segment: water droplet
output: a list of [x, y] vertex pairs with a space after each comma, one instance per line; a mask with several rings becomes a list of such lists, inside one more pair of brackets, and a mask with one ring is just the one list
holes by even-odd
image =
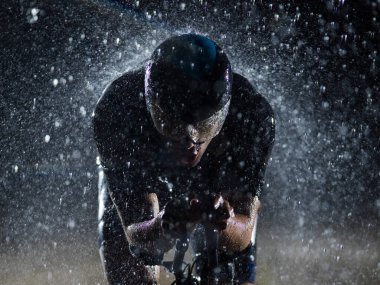
[[73, 229], [75, 228], [76, 224], [75, 220], [73, 219], [69, 219], [68, 223], [67, 224], [68, 228]]
[[12, 168], [14, 173], [17, 173], [19, 169], [20, 168], [16, 165], [13, 165]]
[[36, 16], [39, 12], [40, 10], [37, 8], [32, 8], [31, 11], [32, 16]]
[[84, 106], [81, 106], [80, 109], [80, 113], [84, 118], [86, 115], [86, 111]]

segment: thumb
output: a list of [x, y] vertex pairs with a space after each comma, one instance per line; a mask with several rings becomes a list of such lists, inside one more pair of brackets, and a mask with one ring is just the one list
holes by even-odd
[[226, 213], [227, 215], [228, 213], [228, 218], [233, 217], [235, 216], [233, 207], [230, 204], [226, 199], [223, 204], [223, 209]]

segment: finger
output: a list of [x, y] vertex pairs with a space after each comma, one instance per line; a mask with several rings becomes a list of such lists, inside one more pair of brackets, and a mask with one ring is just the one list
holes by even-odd
[[222, 208], [220, 208], [216, 210], [215, 217], [216, 220], [225, 220], [230, 218], [231, 216], [231, 215], [229, 210]]
[[206, 227], [211, 227], [213, 229], [219, 230], [219, 231], [223, 230], [227, 228], [228, 222], [225, 218], [224, 220], [210, 221], [208, 223], [204, 224]]
[[227, 220], [222, 220], [224, 221], [221, 221], [217, 223], [215, 224], [217, 225], [215, 225], [218, 230], [224, 230], [226, 229], [228, 224]]
[[221, 195], [217, 195], [214, 199], [214, 209], [217, 209], [221, 207], [222, 205], [223, 207], [224, 201], [224, 200], [222, 196]]
[[235, 217], [234, 210], [231, 206], [230, 212], [229, 210], [229, 214], [230, 218], [231, 218]]
[[227, 200], [224, 200], [223, 207], [224, 210], [228, 213], [229, 217], [233, 217], [235, 216], [234, 214], [234, 210], [233, 208]]
[[231, 206], [228, 200], [224, 200], [223, 206], [226, 210], [227, 209], [231, 208]]

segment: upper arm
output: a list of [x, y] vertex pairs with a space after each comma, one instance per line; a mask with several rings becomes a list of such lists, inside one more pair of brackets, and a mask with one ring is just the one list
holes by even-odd
[[257, 93], [248, 80], [239, 75], [235, 75], [234, 80], [237, 76], [237, 83], [234, 88], [233, 93], [236, 109], [232, 109], [232, 116], [237, 117], [236, 122], [236, 127], [238, 135], [234, 135], [235, 139], [232, 143], [235, 160], [235, 171], [239, 180], [235, 187], [235, 191], [232, 191], [233, 195], [238, 202], [234, 203], [249, 208], [252, 203], [254, 197], [260, 197], [264, 182], [264, 178], [268, 160], [274, 143], [275, 129], [274, 113], [269, 103], [264, 97]]
[[142, 180], [137, 175], [129, 174], [125, 171], [113, 170], [105, 170], [106, 178], [111, 199], [116, 207], [118, 213], [125, 228], [131, 224], [151, 219], [159, 212], [157, 196], [153, 193], [151, 193], [142, 187], [136, 187], [136, 182]]
[[251, 121], [247, 124], [250, 124], [250, 128], [249, 137], [251, 141], [248, 157], [249, 159], [247, 167], [247, 175], [251, 174], [254, 182], [250, 187], [256, 187], [256, 196], [260, 197], [260, 196], [264, 182], [265, 173], [267, 166], [268, 159], [269, 159], [274, 142], [275, 134], [275, 123], [273, 111], [267, 100], [260, 95], [258, 95], [257, 102]]
[[94, 112], [93, 123], [94, 136], [100, 157], [102, 166], [109, 169], [122, 168], [128, 161], [134, 146], [131, 144], [134, 137], [134, 120], [131, 119], [136, 116], [136, 104], [134, 103], [135, 97], [134, 91], [130, 88], [123, 77], [117, 79], [107, 86], [97, 104]]
[[143, 181], [143, 177], [144, 161], [138, 157], [145, 152], [138, 143], [141, 134], [137, 125], [143, 126], [146, 123], [143, 111], [145, 106], [141, 100], [140, 95], [141, 91], [141, 84], [136, 86], [136, 82], [143, 83], [143, 78], [134, 74], [128, 74], [117, 79], [107, 87], [97, 104], [94, 114], [93, 121], [94, 135], [100, 158], [104, 171], [109, 193], [118, 211], [124, 225], [149, 217], [154, 209], [150, 205], [149, 198], [147, 201], [148, 189], [139, 181]]

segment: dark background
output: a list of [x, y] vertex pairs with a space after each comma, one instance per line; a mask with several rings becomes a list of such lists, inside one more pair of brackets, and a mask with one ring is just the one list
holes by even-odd
[[[22, 270], [26, 278], [40, 276], [36, 284], [70, 284], [79, 280], [83, 284], [95, 284], [102, 281], [96, 253], [97, 185], [96, 149], [92, 138], [91, 113], [102, 91], [111, 80], [127, 70], [135, 68], [150, 55], [156, 45], [171, 35], [192, 32], [200, 33], [211, 37], [225, 49], [235, 70], [248, 78], [273, 106], [276, 117], [276, 142], [268, 168], [259, 227], [259, 280], [264, 284], [374, 284], [379, 283], [380, 152], [379, 57], [380, 1], [158, 1], [15, 0], [0, 2], [0, 65], [0, 256], [0, 284], [22, 284], [22, 279], [14, 279]], [[80, 275], [83, 262], [89, 264]]]

